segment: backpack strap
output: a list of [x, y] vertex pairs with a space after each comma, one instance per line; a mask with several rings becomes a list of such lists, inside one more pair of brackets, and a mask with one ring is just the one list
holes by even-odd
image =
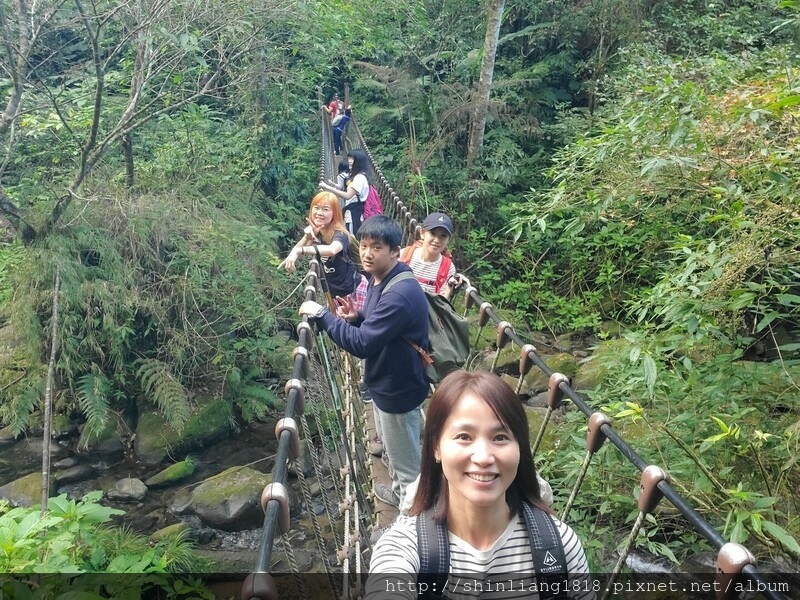
[[443, 288], [446, 283], [448, 276], [449, 271], [452, 263], [451, 259], [444, 255], [442, 255], [440, 265], [437, 273], [435, 286], [435, 290], [438, 295]]
[[549, 600], [557, 595], [550, 589], [559, 589], [558, 584], [562, 584], [568, 577], [566, 559], [562, 540], [552, 516], [542, 509], [523, 500], [522, 510], [528, 533], [537, 585], [540, 591], [539, 596], [540, 600]]
[[420, 597], [434, 599], [441, 598], [448, 578], [450, 562], [449, 551], [449, 542], [445, 523], [437, 523], [434, 518], [434, 509], [428, 509], [417, 516], [416, 525], [418, 554], [420, 558], [420, 567], [417, 577], [417, 582], [427, 584], [427, 594]]
[[[420, 356], [424, 366], [434, 363], [430, 354], [418, 344], [405, 335], [403, 338]], [[381, 294], [386, 292], [397, 282], [409, 279], [416, 279], [413, 273], [414, 272], [404, 271], [388, 282], [382, 291]]]
[[[528, 534], [539, 595], [540, 600], [549, 600], [556, 597], [555, 591], [568, 577], [566, 560], [562, 541], [554, 520], [547, 512], [525, 501], [521, 505]], [[428, 583], [428, 598], [440, 598], [445, 587], [450, 569], [449, 542], [445, 523], [437, 523], [433, 517], [433, 508], [417, 516], [416, 524], [418, 553], [420, 558], [420, 568], [417, 578], [417, 583]]]
[[414, 251], [418, 245], [414, 244], [414, 245], [407, 246], [402, 250], [399, 261], [409, 264], [413, 256]]
[[408, 271], [403, 271], [403, 272], [394, 277], [391, 281], [388, 282], [382, 291], [381, 294], [386, 292], [397, 282], [409, 279], [415, 279], [413, 273]]

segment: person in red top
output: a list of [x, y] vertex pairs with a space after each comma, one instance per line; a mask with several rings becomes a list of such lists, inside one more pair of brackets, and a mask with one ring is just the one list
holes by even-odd
[[338, 93], [334, 92], [330, 102], [327, 106], [323, 106], [323, 108], [329, 115], [331, 119], [335, 118], [340, 109], [340, 102]]

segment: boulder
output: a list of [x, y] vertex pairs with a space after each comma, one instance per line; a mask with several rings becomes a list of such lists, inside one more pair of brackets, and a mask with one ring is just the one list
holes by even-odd
[[148, 490], [144, 483], [140, 480], [136, 478], [125, 478], [120, 480], [116, 483], [114, 488], [106, 492], [106, 497], [110, 500], [122, 502], [138, 502], [144, 499]]
[[628, 342], [620, 340], [616, 338], [600, 342], [596, 347], [592, 355], [589, 359], [581, 361], [572, 379], [572, 388], [577, 391], [580, 390], [591, 390], [597, 387], [605, 378], [609, 369], [608, 364], [615, 364], [611, 362], [599, 360], [602, 356], [628, 356], [629, 354], [627, 347]]
[[[0, 498], [7, 500], [14, 506], [21, 506], [28, 507], [41, 503], [42, 481], [42, 476], [40, 472], [34, 472], [13, 481], [1, 487], [0, 488]], [[55, 486], [52, 481], [48, 496], [52, 496], [55, 492]]]
[[57, 485], [61, 485], [83, 481], [91, 478], [95, 476], [96, 472], [95, 468], [87, 464], [78, 464], [53, 473], [53, 477]]
[[526, 402], [527, 406], [537, 408], [547, 408], [547, 402], [549, 393], [545, 391], [530, 397]]
[[[535, 442], [542, 424], [547, 414], [547, 408], [536, 408], [522, 405], [527, 415], [529, 433], [529, 437], [531, 445]], [[555, 448], [555, 437], [553, 434], [553, 429], [557, 423], [558, 412], [552, 413], [544, 436], [537, 451], [537, 456], [542, 456]]]
[[204, 400], [198, 399], [198, 403], [185, 426], [179, 430], [166, 423], [162, 414], [154, 411], [146, 412], [140, 415], [135, 437], [134, 450], [138, 459], [148, 465], [156, 465], [177, 454], [183, 454], [202, 448], [227, 437], [231, 430], [232, 413], [229, 404], [221, 399], [211, 398]]
[[[41, 457], [44, 445], [43, 438], [33, 438], [29, 437], [20, 441], [20, 446], [18, 446], [31, 456]], [[69, 453], [68, 449], [53, 440], [49, 440], [49, 449], [51, 461], [55, 461], [67, 457]]]
[[263, 488], [271, 482], [271, 475], [259, 472], [249, 467], [232, 467], [198, 485], [189, 495], [175, 498], [170, 508], [171, 513], [182, 515], [195, 514], [208, 526], [227, 531], [238, 531], [257, 527], [263, 523], [264, 514], [261, 508], [260, 501]]
[[76, 423], [66, 415], [62, 414], [57, 414], [53, 416], [51, 426], [51, 436], [55, 439], [62, 439], [70, 437], [77, 434], [79, 430], [77, 423]]
[[[567, 352], [542, 356], [542, 358], [547, 365], [553, 372], [560, 373], [571, 379], [578, 370], [578, 359]], [[520, 393], [529, 396], [533, 396], [540, 392], [547, 390], [549, 385], [549, 378], [545, 373], [534, 365], [525, 377], [523, 383]]]
[[76, 466], [80, 464], [80, 460], [74, 456], [70, 456], [52, 463], [52, 467], [55, 469], [68, 469]]

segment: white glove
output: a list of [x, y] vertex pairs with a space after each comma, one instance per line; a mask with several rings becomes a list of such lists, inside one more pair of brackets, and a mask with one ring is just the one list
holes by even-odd
[[318, 303], [313, 301], [308, 300], [303, 302], [299, 308], [299, 313], [304, 316], [313, 317], [317, 318], [322, 316], [325, 310], [324, 306]]

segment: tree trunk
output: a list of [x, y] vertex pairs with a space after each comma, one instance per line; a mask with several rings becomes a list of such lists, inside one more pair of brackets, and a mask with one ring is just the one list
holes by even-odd
[[505, 0], [489, 0], [484, 48], [477, 94], [467, 153], [467, 167], [471, 167], [482, 146], [484, 136], [489, 103], [497, 48]]
[[18, 30], [17, 47], [13, 49], [15, 57], [7, 63], [13, 84], [0, 123], [0, 135], [6, 134], [11, 124], [17, 117], [22, 99], [29, 55], [32, 45], [29, 10], [25, 0], [16, 0], [16, 25]]
[[59, 300], [60, 278], [60, 269], [56, 266], [53, 296], [53, 307], [51, 319], [51, 346], [44, 402], [44, 427], [42, 451], [42, 477], [41, 500], [41, 514], [44, 515], [47, 509], [50, 487], [50, 450], [53, 385], [58, 339]]
[[126, 170], [126, 186], [129, 191], [133, 189], [135, 177], [134, 161], [132, 143], [132, 139], [130, 134], [126, 134], [121, 137], [121, 142]]

